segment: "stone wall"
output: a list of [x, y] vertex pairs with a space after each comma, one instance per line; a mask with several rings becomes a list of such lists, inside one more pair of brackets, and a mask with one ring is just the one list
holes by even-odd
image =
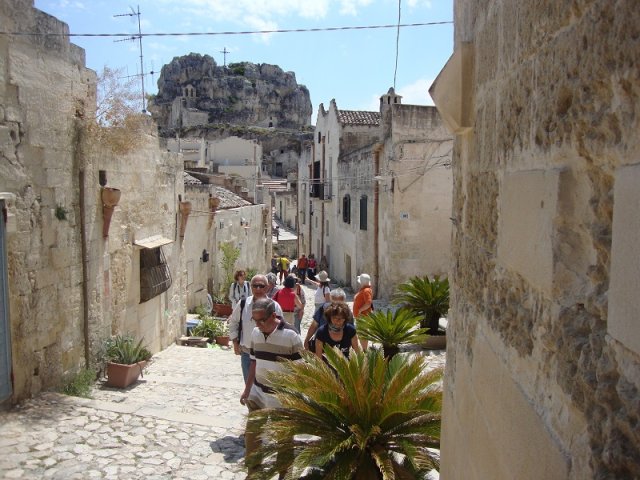
[[[452, 177], [451, 162], [453, 138], [444, 125], [435, 107], [393, 104], [384, 113], [384, 147], [380, 161], [380, 175], [382, 179], [378, 182], [380, 210], [380, 260], [377, 297], [390, 298], [399, 284], [414, 276], [447, 277], [450, 263]], [[368, 213], [370, 218], [373, 214], [373, 197], [370, 193]]]
[[[150, 134], [156, 125], [150, 125], [148, 134], [141, 134], [136, 149], [126, 154], [116, 155], [105, 149], [88, 149], [86, 173], [87, 179], [87, 231], [90, 268], [89, 283], [89, 297], [102, 304], [103, 314], [91, 329], [93, 341], [97, 344], [110, 334], [129, 332], [143, 338], [153, 352], [160, 351], [175, 341], [185, 317], [186, 287], [185, 262], [182, 240], [179, 235], [179, 219], [178, 210], [179, 196], [184, 200], [183, 161], [179, 155], [159, 150], [158, 137]], [[140, 246], [135, 243], [153, 236], [160, 236], [171, 242], [161, 247], [172, 277], [172, 285], [168, 290], [145, 302], [140, 303]], [[121, 199], [113, 214], [108, 239], [102, 239], [102, 211], [98, 181], [98, 170], [106, 172], [107, 186], [121, 190]]]
[[[82, 278], [82, 259], [80, 245], [80, 220], [77, 192], [79, 183], [76, 144], [76, 115], [84, 114], [89, 95], [91, 82], [95, 82], [95, 74], [84, 67], [84, 52], [61, 37], [23, 37], [0, 35], [0, 191], [15, 193], [15, 233], [9, 235], [7, 244], [9, 285], [10, 336], [12, 351], [14, 401], [56, 385], [65, 374], [78, 368], [84, 361]], [[11, 1], [0, 4], [0, 29], [5, 31], [56, 32], [68, 31], [66, 25], [52, 17], [32, 8], [31, 1]]]
[[[474, 76], [449, 85], [435, 85], [432, 90], [445, 89], [447, 102], [437, 103], [439, 109], [448, 109], [447, 103], [463, 105], [454, 155], [452, 299], [449, 325], [442, 436], [442, 477], [448, 479], [533, 478], [640, 478], [640, 441], [638, 392], [640, 388], [640, 348], [637, 340], [639, 304], [637, 290], [640, 273], [638, 250], [638, 177], [640, 153], [640, 10], [635, 0], [589, 0], [573, 2], [532, 2], [455, 0], [456, 52], [463, 53], [463, 42], [469, 42]], [[468, 76], [464, 57], [461, 63], [450, 61], [442, 72]]]
[[[157, 138], [141, 131], [138, 149], [127, 155], [115, 155], [86, 141], [86, 122], [94, 116], [96, 74], [85, 68], [83, 50], [69, 43], [67, 38], [43, 34], [68, 32], [67, 25], [33, 7], [30, 1], [11, 0], [0, 4], [0, 29], [6, 31], [43, 32], [41, 36], [0, 35], [0, 191], [15, 194], [14, 227], [7, 240], [9, 289], [9, 337], [12, 351], [13, 403], [47, 389], [59, 387], [64, 380], [95, 359], [102, 341], [108, 335], [128, 330], [144, 337], [154, 352], [174, 341], [184, 314], [181, 246], [176, 237], [176, 216], [177, 196], [182, 190], [181, 159], [159, 151]], [[139, 251], [133, 245], [134, 239], [159, 232], [175, 242], [164, 248], [173, 277], [173, 287], [159, 298], [139, 305]], [[108, 240], [102, 237], [103, 216], [99, 180], [99, 171], [106, 172], [107, 184], [122, 189], [122, 200], [114, 215]], [[83, 258], [83, 237], [87, 243]]]
[[[223, 255], [219, 249], [221, 243], [230, 242], [240, 249], [240, 256], [236, 263], [236, 270], [241, 269], [247, 270], [254, 269], [258, 272], [268, 272], [270, 268], [270, 261], [272, 254], [272, 250], [270, 230], [270, 221], [267, 215], [269, 210], [266, 205], [258, 204], [225, 210], [221, 210], [216, 213], [217, 230], [216, 235], [217, 248], [213, 256], [214, 280], [214, 291], [218, 291], [224, 277], [224, 273], [219, 265]], [[240, 223], [242, 218], [249, 222], [248, 228], [244, 228]]]

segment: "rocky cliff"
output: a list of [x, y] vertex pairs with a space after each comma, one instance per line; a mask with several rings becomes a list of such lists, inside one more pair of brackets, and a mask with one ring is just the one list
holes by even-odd
[[309, 92], [305, 86], [298, 85], [293, 72], [284, 72], [278, 65], [258, 64], [247, 62], [233, 63], [225, 67], [218, 66], [211, 56], [192, 53], [185, 56], [174, 58], [170, 64], [163, 66], [158, 83], [158, 94], [150, 103], [149, 108], [162, 130], [208, 123], [226, 123], [240, 125], [298, 129], [310, 124], [312, 109]]

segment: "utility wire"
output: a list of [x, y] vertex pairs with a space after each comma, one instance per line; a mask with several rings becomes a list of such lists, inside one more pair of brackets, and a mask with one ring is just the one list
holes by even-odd
[[396, 85], [396, 78], [398, 65], [399, 49], [400, 26], [401, 18], [401, 0], [398, 0], [398, 18], [397, 27], [396, 46], [395, 65], [394, 74], [393, 87], [395, 91]]
[[[279, 29], [275, 30], [241, 31], [205, 32], [178, 32], [156, 33], [140, 33], [141, 37], [183, 36], [209, 36], [232, 35], [270, 34], [275, 33], [292, 33], [315, 32], [353, 30], [377, 29], [414, 27], [453, 24], [453, 21], [439, 21], [437, 22], [431, 22], [404, 24], [376, 25], [360, 26], [327, 27], [303, 29]], [[0, 35], [29, 36], [41, 36], [45, 35], [49, 36], [72, 37], [131, 37], [132, 33], [54, 33], [32, 32], [20, 32], [0, 31]]]

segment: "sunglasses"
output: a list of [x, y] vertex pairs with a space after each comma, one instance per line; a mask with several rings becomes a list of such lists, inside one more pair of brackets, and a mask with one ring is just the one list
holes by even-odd
[[264, 284], [251, 284], [252, 288], [266, 288], [266, 285]]

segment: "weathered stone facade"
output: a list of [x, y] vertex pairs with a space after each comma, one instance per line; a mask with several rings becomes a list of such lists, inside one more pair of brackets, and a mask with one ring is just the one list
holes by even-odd
[[[96, 74], [85, 68], [83, 50], [69, 43], [68, 38], [45, 34], [69, 32], [67, 25], [32, 7], [33, 1], [13, 0], [0, 4], [0, 29], [4, 31], [39, 32], [40, 36], [0, 35], [0, 191], [13, 193], [15, 199], [7, 241], [9, 306], [7, 343], [11, 348], [12, 403], [43, 390], [59, 386], [63, 379], [94, 359], [102, 340], [110, 334], [128, 331], [145, 338], [151, 349], [156, 351], [174, 341], [184, 318], [183, 258], [176, 225], [177, 196], [182, 192], [182, 162], [177, 156], [160, 152], [157, 138], [142, 132], [139, 148], [126, 155], [116, 155], [86, 141], [86, 121], [94, 116]], [[173, 242], [164, 248], [174, 284], [162, 295], [140, 304], [140, 268], [139, 249], [132, 242], [157, 233]], [[113, 217], [108, 239], [102, 236], [103, 214], [100, 183], [101, 173], [108, 186], [121, 189], [122, 197]]]
[[533, 479], [640, 478], [640, 344], [638, 338], [640, 259], [638, 214], [640, 166], [640, 10], [636, 1], [516, 2], [510, 0], [455, 0], [455, 53], [431, 89], [438, 107], [458, 133], [454, 154], [452, 301], [449, 321], [442, 438], [442, 479]]
[[[221, 267], [222, 255], [220, 248], [221, 243], [230, 242], [240, 249], [240, 255], [236, 263], [236, 269], [254, 269], [259, 272], [266, 272], [270, 264], [271, 252], [271, 241], [270, 230], [265, 229], [265, 221], [269, 207], [265, 205], [254, 205], [224, 188], [192, 180], [185, 187], [185, 198], [192, 203], [192, 209], [185, 234], [184, 241], [187, 275], [187, 307], [191, 309], [199, 305], [206, 304], [206, 293], [219, 294], [224, 280], [224, 272]], [[220, 202], [212, 215], [210, 196]]]
[[327, 256], [331, 278], [345, 285], [355, 287], [356, 275], [365, 272], [372, 276], [377, 297], [389, 299], [397, 285], [415, 275], [446, 276], [450, 260], [452, 178], [450, 169], [452, 138], [434, 107], [401, 104], [401, 98], [391, 88], [388, 94], [381, 96], [380, 112], [340, 111], [333, 100], [327, 112], [320, 106], [312, 151], [302, 156], [308, 164], [301, 164], [300, 198], [301, 216], [300, 231], [307, 235], [301, 242], [302, 251], [315, 254], [318, 259]]

